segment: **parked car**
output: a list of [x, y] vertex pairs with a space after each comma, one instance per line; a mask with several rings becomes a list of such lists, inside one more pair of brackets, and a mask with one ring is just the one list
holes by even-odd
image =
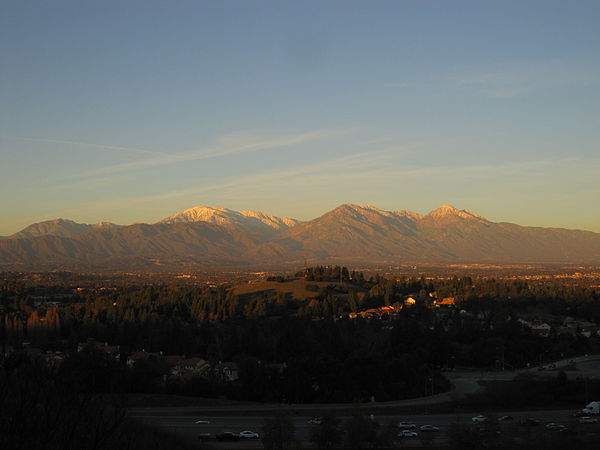
[[243, 431], [242, 430], [239, 434], [239, 437], [242, 439], [259, 439], [259, 434], [255, 432], [247, 430]]
[[406, 422], [399, 422], [397, 426], [401, 429], [404, 430], [414, 430], [417, 428], [416, 425], [417, 424]]
[[239, 441], [241, 437], [237, 434], [232, 432], [224, 432], [216, 435], [216, 439], [220, 441]]
[[579, 423], [582, 424], [594, 424], [598, 423], [598, 419], [586, 416], [579, 418]]
[[400, 437], [418, 437], [418, 433], [415, 431], [407, 430], [403, 430], [399, 432], [397, 436]]
[[482, 415], [479, 415], [471, 418], [472, 422], [477, 423], [479, 423], [487, 421], [488, 419], [487, 417]]
[[547, 430], [556, 431], [561, 431], [566, 428], [564, 425], [556, 423], [549, 423], [545, 425], [545, 427]]
[[513, 417], [509, 415], [505, 415], [498, 418], [498, 422], [511, 421], [513, 420]]
[[210, 421], [206, 420], [198, 420], [194, 423], [199, 424], [210, 424]]
[[439, 428], [435, 426], [426, 424], [420, 427], [420, 431], [427, 432], [435, 432], [439, 431]]

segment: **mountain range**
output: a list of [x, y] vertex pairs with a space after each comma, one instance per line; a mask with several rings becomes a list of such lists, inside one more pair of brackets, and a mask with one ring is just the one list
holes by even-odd
[[299, 264], [304, 262], [358, 264], [419, 263], [557, 263], [600, 264], [600, 233], [554, 228], [526, 227], [510, 223], [494, 222], [474, 213], [449, 206], [442, 206], [425, 215], [407, 211], [387, 211], [368, 205], [344, 204], [315, 219], [307, 221], [279, 217], [254, 211], [234, 211], [226, 208], [199, 206], [185, 210], [152, 224], [139, 223], [125, 226], [110, 223], [86, 224], [60, 219], [36, 223], [15, 234], [0, 239], [0, 264], [2, 268], [27, 270], [60, 269], [113, 270], [192, 269]]

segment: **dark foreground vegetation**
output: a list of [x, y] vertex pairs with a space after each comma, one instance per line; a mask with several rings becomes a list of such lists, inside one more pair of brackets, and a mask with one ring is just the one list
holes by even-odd
[[61, 450], [80, 449], [111, 450], [115, 449], [132, 450], [141, 450], [186, 449], [190, 448], [171, 436], [127, 419], [121, 403], [114, 397], [89, 393], [79, 388], [80, 383], [73, 383], [73, 377], [67, 378], [58, 374], [38, 361], [33, 361], [26, 357], [14, 355], [0, 360], [0, 449], [21, 450]]

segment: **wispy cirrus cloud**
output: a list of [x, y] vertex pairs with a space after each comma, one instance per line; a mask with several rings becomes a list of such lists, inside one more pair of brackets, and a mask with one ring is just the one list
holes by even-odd
[[349, 134], [354, 131], [349, 129], [341, 130], [322, 130], [289, 135], [269, 135], [269, 136], [244, 133], [229, 134], [218, 139], [211, 145], [200, 149], [184, 152], [169, 154], [103, 167], [82, 172], [79, 176], [87, 177], [92, 176], [125, 171], [164, 166], [181, 163], [216, 158], [230, 155], [264, 150], [281, 147], [285, 147], [308, 142], [329, 139]]
[[162, 155], [165, 153], [132, 147], [117, 146], [100, 144], [91, 143], [78, 141], [62, 140], [39, 138], [20, 137], [18, 136], [13, 137], [9, 136], [1, 136], [0, 139], [25, 142], [33, 142], [45, 144], [60, 144], [65, 145], [86, 147], [104, 150], [139, 154], [156, 155]]
[[600, 66], [595, 62], [589, 63], [549, 60], [540, 61], [508, 61], [501, 63], [464, 65], [446, 68], [435, 74], [423, 75], [418, 78], [401, 80], [387, 83], [383, 86], [392, 89], [414, 88], [420, 86], [428, 88], [439, 88], [443, 89], [452, 88], [471, 89], [491, 98], [513, 98], [529, 93], [543, 90], [576, 86], [598, 84], [600, 79]]
[[338, 172], [350, 174], [368, 171], [388, 160], [391, 156], [388, 149], [370, 151], [358, 153], [336, 158], [316, 164], [309, 164], [289, 169], [268, 171], [243, 177], [237, 177], [223, 182], [189, 187], [159, 194], [131, 197], [91, 203], [85, 205], [93, 209], [100, 208], [122, 207], [132, 204], [153, 203], [180, 198], [195, 196], [201, 194], [229, 189], [268, 186], [291, 182], [312, 176], [335, 177]]

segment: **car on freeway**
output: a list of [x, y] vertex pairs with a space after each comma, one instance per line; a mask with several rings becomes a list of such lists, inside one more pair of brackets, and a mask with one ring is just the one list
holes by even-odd
[[224, 433], [220, 433], [215, 436], [217, 440], [222, 441], [239, 441], [241, 437], [237, 434], [232, 432], [222, 432]]
[[418, 437], [418, 433], [415, 431], [407, 430], [403, 430], [399, 432], [397, 436], [400, 437]]
[[420, 427], [420, 431], [427, 432], [435, 432], [439, 431], [439, 428], [435, 426], [427, 424]]
[[397, 427], [403, 430], [413, 430], [417, 429], [416, 424], [408, 422], [399, 422], [397, 425]]
[[513, 417], [509, 415], [505, 415], [500, 417], [499, 416], [498, 421], [501, 422], [508, 421], [512, 421], [513, 419]]
[[586, 416], [579, 418], [579, 423], [582, 424], [594, 424], [598, 423], [598, 419]]
[[546, 429], [552, 431], [561, 431], [566, 428], [564, 425], [556, 423], [549, 423], [545, 425], [545, 427]]
[[212, 437], [211, 433], [206, 433], [202, 432], [204, 433], [199, 433], [197, 437], [200, 440], [210, 440]]
[[482, 415], [479, 415], [471, 418], [472, 422], [477, 423], [479, 423], [487, 421], [488, 419], [487, 417]]
[[255, 432], [247, 430], [237, 433], [241, 439], [259, 439], [259, 434]]
[[210, 424], [210, 421], [206, 420], [198, 420], [194, 423], [199, 424]]
[[528, 417], [530, 418], [522, 418], [520, 421], [520, 425], [525, 426], [537, 426], [541, 425], [541, 422], [538, 420], [534, 418]]
[[315, 425], [320, 425], [322, 422], [321, 418], [315, 417], [313, 418], [311, 418], [308, 422], [308, 424]]

